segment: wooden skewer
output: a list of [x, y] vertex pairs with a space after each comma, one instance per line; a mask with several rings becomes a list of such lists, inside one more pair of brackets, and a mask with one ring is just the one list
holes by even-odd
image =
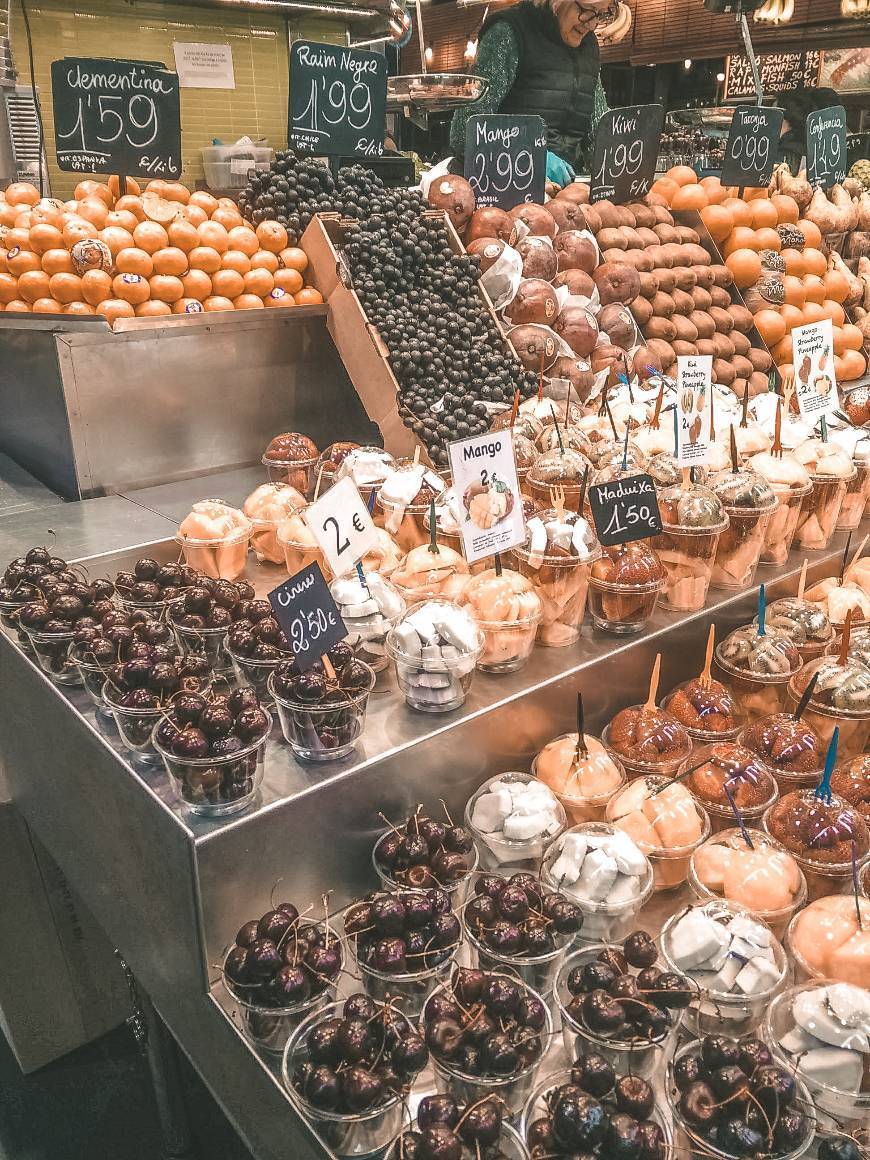
[[870, 533], [864, 537], [855, 553], [846, 570], [846, 575], [854, 568], [857, 562], [862, 555], [870, 538]]
[[681, 490], [688, 491], [691, 487], [691, 467], [684, 467], [682, 470], [682, 477]]
[[649, 425], [651, 429], [659, 430], [659, 420], [663, 403], [664, 391], [664, 383], [662, 380], [657, 397], [653, 415]]
[[714, 649], [715, 637], [715, 624], [711, 624], [708, 637], [704, 667], [699, 677], [699, 682], [703, 688], [709, 689], [712, 683], [711, 670]]
[[660, 675], [661, 655], [659, 652], [656, 657], [652, 671], [650, 681], [648, 697], [644, 709], [651, 712], [655, 707]]
[[418, 443], [415, 448], [413, 462], [415, 466], [419, 465], [421, 452], [421, 448]]
[[328, 655], [323, 654], [321, 660], [328, 677], [331, 680], [335, 680], [336, 676], [335, 671], [329, 659]]
[[510, 421], [510, 426], [512, 430], [515, 425], [518, 413], [520, 402], [520, 392], [518, 388], [515, 392], [513, 404]]
[[801, 570], [797, 592], [797, 600], [801, 602], [804, 598], [804, 593], [806, 585], [808, 565], [808, 559], [805, 558]]
[[850, 607], [847, 612], [844, 624], [840, 653], [838, 659], [838, 664], [843, 667], [847, 662], [850, 643], [853, 612], [853, 608]]
[[783, 454], [783, 449], [781, 440], [782, 420], [782, 403], [778, 401], [775, 419], [775, 428], [772, 449], [772, 455], [782, 458]]

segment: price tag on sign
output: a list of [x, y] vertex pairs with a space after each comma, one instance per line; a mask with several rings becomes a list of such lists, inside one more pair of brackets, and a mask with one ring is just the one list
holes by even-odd
[[310, 668], [339, 641], [347, 636], [348, 632], [330, 592], [319, 565], [315, 562], [299, 572], [268, 594], [275, 616], [288, 639], [297, 665], [303, 671]]
[[847, 175], [848, 169], [846, 125], [846, 111], [842, 105], [826, 108], [810, 114], [806, 121], [807, 166], [808, 180], [812, 186], [827, 189], [843, 181]]
[[664, 111], [661, 105], [653, 104], [612, 109], [603, 115], [596, 128], [591, 175], [591, 201], [610, 200], [619, 205], [640, 199], [648, 193], [654, 180], [660, 140], [664, 119]]
[[834, 366], [833, 323], [828, 319], [792, 329], [793, 359], [795, 374], [796, 396], [801, 414], [812, 418], [814, 422], [819, 416], [831, 413], [838, 409], [837, 383]]
[[374, 52], [306, 41], [296, 41], [291, 47], [290, 80], [289, 138], [291, 146], [301, 152], [318, 155], [376, 157], [382, 155], [385, 129], [387, 77], [386, 58]]
[[360, 559], [377, 546], [378, 539], [377, 530], [352, 480], [346, 476], [314, 503], [303, 510], [303, 519], [319, 544], [335, 576], [341, 576], [352, 570]]
[[454, 491], [460, 502], [460, 529], [465, 557], [469, 564], [524, 543], [526, 533], [511, 430], [507, 429], [450, 443], [448, 447]]
[[545, 123], [541, 117], [530, 115], [476, 115], [469, 118], [467, 124], [464, 174], [474, 190], [477, 206], [496, 206], [508, 210], [524, 202], [543, 203], [545, 194], [547, 141]]
[[605, 547], [632, 542], [660, 534], [663, 528], [654, 480], [647, 474], [639, 474], [628, 478], [589, 487], [588, 494], [593, 520], [600, 543]]
[[68, 57], [51, 63], [51, 76], [56, 160], [61, 171], [84, 173], [117, 174], [149, 178], [177, 178], [181, 172], [181, 146], [179, 80], [177, 74], [156, 63], [122, 59]]
[[676, 430], [675, 453], [678, 464], [682, 467], [699, 466], [708, 462], [711, 440], [712, 383], [712, 356], [679, 356], [677, 362], [677, 383], [675, 417]]
[[721, 179], [723, 185], [743, 187], [763, 187], [769, 185], [778, 153], [778, 144], [784, 117], [783, 109], [749, 106], [735, 109], [729, 134]]

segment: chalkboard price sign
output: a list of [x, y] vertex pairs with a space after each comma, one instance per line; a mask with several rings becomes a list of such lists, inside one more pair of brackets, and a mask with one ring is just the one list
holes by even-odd
[[290, 69], [290, 115], [289, 136], [292, 147], [302, 152], [316, 155], [377, 157], [382, 155], [385, 129], [387, 73], [385, 57], [374, 52], [306, 41], [297, 41], [292, 45]]
[[474, 189], [477, 206], [495, 206], [507, 210], [525, 202], [544, 203], [546, 176], [546, 127], [542, 117], [531, 115], [477, 115], [469, 118], [466, 131], [465, 176]]
[[275, 616], [288, 639], [297, 665], [303, 671], [311, 667], [339, 641], [347, 636], [348, 632], [330, 592], [319, 565], [315, 562], [293, 576], [268, 594]]
[[591, 201], [610, 200], [618, 204], [635, 201], [645, 196], [655, 179], [655, 172], [664, 117], [663, 106], [656, 104], [612, 109], [604, 114], [596, 128], [592, 167]]
[[846, 112], [844, 106], [829, 107], [812, 113], [807, 117], [806, 130], [808, 180], [812, 186], [827, 189], [843, 181], [848, 171], [846, 124]]
[[660, 534], [662, 530], [662, 522], [653, 479], [647, 474], [639, 474], [628, 478], [589, 487], [589, 501], [599, 542], [605, 547], [632, 542]]
[[721, 179], [723, 185], [743, 187], [764, 187], [769, 184], [778, 152], [778, 144], [784, 117], [783, 109], [745, 105], [735, 110], [729, 134]]
[[181, 144], [179, 82], [177, 74], [156, 63], [122, 59], [69, 57], [51, 62], [51, 70], [56, 159], [61, 171], [84, 173], [117, 174], [149, 178], [177, 178], [181, 171]]

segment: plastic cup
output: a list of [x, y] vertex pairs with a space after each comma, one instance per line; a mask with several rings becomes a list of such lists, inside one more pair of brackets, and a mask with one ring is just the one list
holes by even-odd
[[540, 612], [528, 617], [512, 621], [479, 621], [480, 627], [484, 635], [484, 645], [476, 666], [482, 671], [497, 674], [514, 672], [523, 668], [531, 655], [541, 617]]
[[383, 527], [393, 538], [401, 551], [406, 553], [419, 546], [429, 542], [429, 534], [425, 528], [423, 520], [430, 507], [429, 503], [404, 505], [392, 503], [384, 499], [380, 491], [376, 501], [376, 507], [382, 515]]
[[273, 695], [269, 687], [269, 678], [271, 674], [282, 662], [292, 659], [292, 653], [283, 653], [275, 660], [260, 660], [239, 656], [227, 645], [226, 652], [231, 659], [236, 676], [240, 685], [248, 685], [254, 688], [257, 693], [261, 705], [270, 708], [274, 705]]
[[179, 647], [183, 654], [195, 654], [204, 656], [212, 669], [218, 672], [226, 672], [231, 670], [233, 666], [232, 658], [227, 649], [227, 642], [229, 627], [192, 629], [184, 627], [174, 622], [170, 616], [169, 622]]
[[713, 567], [721, 534], [729, 527], [727, 519], [718, 527], [691, 528], [664, 524], [662, 533], [649, 541], [666, 571], [666, 577], [659, 598], [661, 606], [678, 611], [697, 611], [704, 607], [713, 572]]
[[277, 530], [281, 521], [252, 518], [251, 547], [259, 562], [266, 561], [280, 565], [285, 563], [283, 547], [277, 540]]
[[74, 631], [59, 633], [48, 633], [27, 629], [27, 638], [31, 649], [43, 671], [49, 676], [54, 684], [66, 686], [78, 686], [81, 682], [81, 677], [77, 665], [69, 660], [69, 649], [74, 637]]
[[283, 561], [291, 577], [314, 562], [318, 564], [327, 580], [331, 579], [332, 573], [321, 548], [312, 540], [304, 542], [285, 535], [280, 525], [275, 537], [283, 550]]
[[152, 737], [153, 747], [160, 755], [178, 798], [195, 814], [212, 817], [221, 817], [236, 814], [247, 808], [253, 800], [263, 776], [265, 747], [272, 723], [271, 715], [264, 708], [270, 727], [261, 739], [250, 743], [235, 753], [221, 757], [177, 758]]
[[765, 540], [767, 529], [776, 507], [776, 501], [766, 509], [749, 511], [740, 507], [726, 506], [725, 510], [729, 518], [729, 527], [720, 534], [712, 571], [710, 586], [717, 589], [740, 591], [752, 586]]
[[[775, 839], [753, 830], [750, 834], [754, 849], [749, 849], [742, 831], [737, 827], [716, 833], [694, 851], [689, 864], [688, 883], [694, 896], [702, 903], [718, 898], [724, 899], [744, 908], [771, 927], [778, 938], [782, 939], [793, 916], [807, 901], [807, 886], [803, 873], [791, 854]], [[757, 877], [757, 856], [766, 854], [792, 862], [798, 878], [797, 888], [788, 903], [770, 909], [758, 903], [764, 898], [762, 882], [756, 894], [754, 887]], [[723, 875], [722, 889], [718, 890], [707, 884], [712, 881], [704, 867], [713, 864], [708, 860], [710, 851], [718, 847], [735, 853], [736, 859], [727, 876]], [[739, 897], [729, 897], [729, 891], [736, 893]], [[704, 875], [703, 881], [699, 869]]]
[[[433, 879], [425, 888], [437, 887], [449, 895], [452, 907], [456, 910], [463, 905], [467, 897], [472, 880], [477, 873], [479, 864], [479, 855], [477, 849], [474, 845], [472, 850], [467, 856], [470, 864], [467, 873], [457, 881], [446, 884], [442, 884]], [[383, 888], [389, 891], [402, 890], [413, 888], [411, 883], [398, 883], [379, 862], [376, 856], [377, 847], [384, 836], [393, 831], [387, 829], [376, 841], [372, 851], [372, 864]]]
[[[672, 940], [674, 928], [688, 913], [682, 909], [667, 920], [662, 929], [659, 942], [662, 957], [668, 969], [687, 976], [697, 983], [698, 994], [684, 1014], [685, 1028], [694, 1035], [725, 1034], [736, 1038], [752, 1034], [759, 1025], [769, 1002], [784, 986], [788, 978], [788, 962], [784, 949], [771, 933], [771, 947], [778, 972], [775, 982], [763, 990], [749, 996], [717, 989], [712, 984], [716, 972], [700, 972], [681, 970], [672, 958]], [[709, 917], [726, 923], [736, 916], [749, 914], [748, 910], [718, 898], [691, 908], [701, 910]]]
[[[562, 647], [576, 643], [580, 636], [584, 617], [592, 563], [602, 554], [600, 548], [583, 557], [547, 555], [533, 558], [527, 547], [517, 547], [512, 550], [512, 566], [531, 581], [543, 605], [543, 613], [537, 631], [537, 642], [543, 646]], [[540, 559], [540, 567], [533, 566]]]
[[[741, 817], [748, 827], [757, 826], [766, 809], [779, 798], [779, 787], [772, 773], [757, 756], [748, 751], [742, 758], [748, 762], [751, 755], [751, 765], [747, 771], [750, 777], [755, 779], [765, 797], [757, 804], [738, 804]], [[730, 829], [734, 826], [736, 819], [723, 787], [720, 799], [714, 800], [698, 791], [704, 769], [703, 767], [684, 780], [685, 787], [697, 798], [709, 816], [713, 834]], [[726, 742], [709, 747], [707, 754], [696, 754], [695, 764], [706, 756], [710, 762], [714, 761], [715, 751], [720, 748], [733, 752], [735, 746]], [[739, 790], [739, 778], [732, 794], [736, 801]], [[720, 766], [722, 784], [726, 781], [724, 767]], [[723, 754], [727, 761], [731, 753]], [[737, 760], [741, 761], [741, 755], [737, 754]]]
[[870, 488], [870, 465], [865, 461], [856, 462], [856, 475], [849, 483], [841, 506], [840, 513], [836, 526], [837, 530], [853, 530], [858, 527], [864, 516], [864, 512]]
[[611, 1038], [593, 1031], [568, 1013], [568, 1005], [572, 997], [567, 985], [567, 979], [574, 968], [595, 960], [601, 951], [610, 948], [608, 943], [594, 943], [571, 954], [563, 962], [557, 976], [554, 989], [556, 1007], [561, 1017], [563, 1042], [568, 1058], [573, 1061], [579, 1054], [596, 1053], [606, 1058], [618, 1075], [633, 1074], [648, 1078], [660, 1068], [672, 1049], [683, 1014], [682, 1010], [668, 1011], [672, 1025], [657, 1039], [651, 1039], [639, 1035], [628, 1039]]
[[770, 483], [779, 501], [779, 506], [772, 514], [766, 530], [764, 542], [760, 558], [760, 563], [781, 566], [786, 563], [794, 538], [803, 505], [803, 499], [812, 491], [812, 483], [805, 484], [801, 487], [791, 487], [780, 484]]
[[598, 579], [592, 574], [589, 580], [588, 602], [590, 615], [595, 626], [603, 631], [619, 635], [626, 635], [640, 632], [652, 616], [665, 580], [660, 580], [641, 585], [613, 583]]
[[[841, 764], [853, 759], [863, 753], [870, 738], [870, 710], [863, 711], [829, 708], [813, 702], [812, 697], [801, 718], [805, 723], [813, 727], [827, 748], [830, 743], [835, 728], [839, 729], [837, 760]], [[787, 689], [786, 706], [790, 711], [795, 711], [801, 695], [791, 682]]]
[[17, 617], [18, 612], [25, 602], [0, 601], [0, 626], [8, 632], [14, 642], [25, 652], [32, 656], [33, 649], [28, 638], [27, 631], [19, 625]]
[[565, 894], [581, 908], [584, 917], [583, 926], [574, 939], [579, 944], [586, 942], [620, 942], [637, 928], [637, 919], [640, 912], [649, 900], [654, 890], [654, 875], [651, 863], [647, 860], [645, 872], [640, 878], [637, 896], [621, 902], [613, 902], [607, 899], [592, 900], [577, 892], [575, 886], [567, 884], [553, 876], [552, 868], [560, 854], [564, 836], [575, 833], [598, 835], [610, 835], [616, 832], [612, 824], [602, 821], [577, 825], [553, 842], [545, 853], [541, 869], [541, 883], [550, 889]]
[[365, 666], [369, 677], [367, 687], [360, 692], [344, 694], [343, 699], [322, 707], [309, 703], [295, 701], [277, 692], [274, 686], [274, 669], [267, 682], [267, 690], [277, 709], [283, 735], [297, 759], [307, 762], [327, 762], [341, 759], [351, 753], [363, 733], [369, 697], [377, 678], [370, 666]]
[[[777, 760], [773, 752], [756, 743], [752, 733], [762, 727], [763, 719], [742, 730], [737, 739], [738, 744], [757, 754], [775, 776], [781, 795], [795, 789], [812, 788], [818, 785], [824, 766], [824, 748], [815, 749], [814, 730], [804, 733], [790, 715], [783, 714], [782, 718], [782, 728], [788, 728], [789, 732], [785, 739], [787, 743]], [[815, 754], [813, 767], [806, 770], [783, 768], [787, 764], [794, 765], [798, 763], [801, 753], [811, 752]], [[813, 745], [813, 750], [808, 749], [807, 741]], [[771, 729], [776, 725], [772, 721]]]
[[[708, 1160], [737, 1160], [736, 1156], [717, 1147], [685, 1120], [679, 1108], [679, 1090], [674, 1082], [673, 1069], [675, 1063], [691, 1051], [697, 1051], [697, 1044], [689, 1043], [679, 1049], [667, 1065], [666, 1101], [669, 1114], [674, 1127], [675, 1155], [704, 1157]], [[777, 1153], [776, 1160], [797, 1160], [809, 1150], [816, 1136], [811, 1113], [806, 1138], [797, 1148], [785, 1153]], [[812, 1105], [807, 1087], [798, 1080], [797, 1085], [797, 1106], [812, 1113]]]
[[386, 645], [388, 654], [395, 664], [398, 684], [408, 706], [418, 711], [430, 713], [443, 713], [457, 709], [463, 704], [472, 682], [476, 665], [484, 646], [484, 636], [478, 625], [476, 648], [468, 652], [458, 654], [455, 660], [443, 662], [436, 672], [432, 662], [425, 662], [419, 657], [408, 656], [402, 649], [395, 628], [388, 635]]
[[[629, 782], [648, 775], [660, 775], [668, 779], [675, 777], [687, 766], [693, 755], [694, 747], [691, 737], [687, 735], [682, 726], [670, 722], [666, 725], [668, 736], [672, 738], [676, 752], [671, 756], [660, 755], [655, 761], [629, 756], [617, 750], [611, 742], [612, 721], [602, 730], [601, 741], [614, 758], [620, 761]], [[641, 705], [630, 708], [640, 709]]]
[[297, 1110], [316, 1132], [332, 1154], [341, 1157], [368, 1157], [380, 1154], [401, 1131], [405, 1120], [405, 1101], [401, 1093], [393, 1095], [384, 1103], [363, 1113], [349, 1114], [326, 1111], [315, 1107], [303, 1099], [293, 1086], [293, 1077], [298, 1067], [309, 1060], [307, 1039], [313, 1029], [328, 1020], [342, 1017], [343, 1002], [334, 1002], [318, 1008], [291, 1031], [284, 1050], [281, 1073], [284, 1087]]
[[[860, 930], [865, 939], [870, 938], [870, 901], [860, 895], [857, 902], [850, 891], [846, 894], [818, 899], [793, 916], [787, 931], [786, 945], [795, 967], [795, 982], [824, 978], [864, 987], [867, 981], [865, 970], [866, 962], [855, 953], [848, 964], [850, 970], [844, 970], [827, 957], [838, 945], [832, 940], [831, 923], [814, 925], [805, 935], [801, 927], [818, 915], [819, 908], [831, 904], [842, 908], [842, 918], [854, 925], [850, 942]], [[862, 927], [857, 926], [857, 907], [860, 907]]]
[[545, 954], [532, 956], [518, 955], [510, 956], [497, 953], [483, 943], [468, 926], [463, 912], [461, 916], [465, 941], [470, 948], [472, 965], [484, 971], [516, 975], [521, 981], [534, 990], [546, 995], [550, 992], [558, 969], [573, 941], [573, 936], [567, 937], [561, 946]]
[[396, 615], [389, 617], [383, 612], [379, 611], [360, 616], [350, 616], [349, 611], [350, 606], [339, 603], [339, 609], [348, 631], [346, 642], [354, 650], [356, 657], [370, 666], [375, 673], [386, 670], [389, 666], [389, 659], [386, 648], [386, 638], [391, 628], [407, 609], [405, 601], [398, 589], [385, 580], [383, 584], [393, 592], [400, 607]]
[[536, 780], [532, 775], [518, 772], [507, 772], [489, 779], [475, 792], [466, 804], [465, 815], [465, 826], [473, 836], [480, 856], [481, 869], [485, 871], [500, 871], [509, 867], [511, 873], [528, 870], [537, 873], [546, 848], [553, 841], [567, 828], [567, 815], [556, 797], [552, 795], [556, 823], [553, 828], [526, 840], [505, 838], [502, 832], [489, 833], [481, 830], [473, 824], [472, 819], [476, 802], [497, 781], [530, 783]]
[[224, 579], [235, 582], [245, 571], [252, 530], [251, 522], [246, 519], [245, 525], [236, 529], [229, 535], [216, 539], [200, 539], [177, 534], [176, 539], [181, 546], [184, 558], [186, 564], [201, 571], [206, 575], [214, 579]]
[[266, 468], [268, 481], [272, 483], [286, 483], [293, 487], [303, 495], [307, 497], [313, 493], [315, 478], [315, 469], [319, 461], [319, 457], [315, 457], [292, 460], [271, 459], [264, 455], [261, 461]]
[[[637, 845], [646, 855], [652, 865], [655, 881], [654, 888], [657, 892], [674, 889], [686, 881], [692, 854], [711, 835], [711, 822], [706, 810], [696, 801], [692, 799], [699, 821], [700, 831], [697, 839], [684, 845], [676, 846], [657, 846], [648, 848], [646, 843], [636, 841]], [[616, 795], [608, 805], [606, 813], [607, 821], [620, 828], [616, 809], [620, 795]], [[649, 789], [655, 789], [671, 780], [669, 776], [646, 776]]]
[[[472, 1076], [462, 1072], [450, 1062], [438, 1059], [433, 1053], [430, 1058], [436, 1089], [440, 1094], [449, 1094], [462, 1106], [469, 1106], [490, 1096], [501, 1101], [504, 1115], [510, 1119], [518, 1118], [534, 1087], [538, 1075], [547, 1053], [547, 1049], [553, 1030], [553, 1021], [546, 998], [524, 985], [527, 992], [542, 1003], [545, 1011], [545, 1027], [538, 1033], [545, 1046], [539, 1058], [512, 1076]], [[516, 983], [517, 979], [513, 972], [504, 972]], [[431, 993], [441, 992], [444, 988], [443, 983]], [[425, 1030], [421, 1024], [420, 1032], [425, 1038]]]
[[[737, 739], [743, 722], [736, 704], [728, 691], [721, 687], [709, 689], [706, 693], [704, 703], [696, 700], [690, 705], [673, 704], [689, 686], [692, 697], [697, 697], [702, 689], [700, 678], [695, 677], [675, 687], [661, 702], [661, 708], [678, 719], [691, 737], [695, 747]], [[712, 715], [719, 716], [721, 724], [729, 723], [728, 727], [719, 729], [698, 727], [698, 720], [709, 720]], [[691, 712], [692, 724], [687, 723], [686, 718]]]
[[[776, 996], [770, 1004], [764, 1019], [761, 1037], [770, 1049], [776, 1060], [785, 1066], [787, 1070], [795, 1075], [799, 1093], [820, 1115], [821, 1127], [847, 1134], [866, 1128], [870, 1114], [870, 1090], [857, 1094], [814, 1079], [803, 1071], [800, 1053], [792, 1055], [782, 1045], [782, 1040], [797, 1029], [793, 1013], [794, 1000], [801, 994], [826, 986], [822, 981], [812, 981], [788, 989]], [[870, 1063], [870, 1059], [865, 1053], [863, 1060], [865, 1074]], [[826, 1123], [826, 1117], [831, 1117], [836, 1123]]]
[[[800, 852], [789, 850], [806, 878], [809, 903], [827, 895], [840, 893], [852, 887], [853, 863], [851, 855], [838, 862], [824, 860], [824, 848], [807, 847]], [[867, 825], [863, 823], [864, 838], [863, 849], [854, 839], [850, 844], [859, 870], [870, 859], [870, 851], [866, 837]], [[779, 839], [771, 827], [772, 818], [775, 810], [785, 809], [782, 799], [767, 809], [762, 818], [762, 828], [765, 834], [786, 844], [787, 838]], [[841, 813], [850, 812], [857, 819], [853, 824], [861, 830], [861, 819], [856, 810], [842, 799], [834, 795], [830, 802], [832, 813], [836, 809]], [[811, 797], [814, 791], [800, 791], [801, 796]]]
[[842, 478], [812, 474], [813, 487], [810, 493], [804, 497], [794, 539], [795, 547], [805, 550], [825, 550], [836, 528], [847, 489], [857, 473], [854, 467], [852, 473]]
[[785, 708], [788, 683], [791, 675], [767, 675], [736, 668], [716, 655], [714, 672], [718, 679], [729, 688], [738, 704], [746, 722], [750, 723], [763, 717], [780, 712]]
[[[608, 767], [612, 766], [616, 772], [613, 786], [599, 794], [585, 795], [579, 792], [579, 782], [575, 782], [578, 786], [578, 794], [569, 794], [555, 790], [541, 775], [539, 763], [544, 752], [550, 746], [565, 741], [576, 747], [577, 733], [562, 735], [556, 738], [543, 750], [538, 753], [533, 760], [530, 771], [532, 776], [544, 781], [564, 808], [569, 825], [576, 826], [586, 822], [603, 822], [608, 801], [622, 788], [626, 780], [625, 771], [620, 761], [614, 754], [606, 752], [591, 754], [587, 761], [591, 768], [601, 762], [606, 762]], [[585, 764], [581, 757], [581, 765]]]
[[122, 741], [127, 749], [142, 763], [159, 766], [161, 760], [153, 744], [153, 731], [166, 712], [166, 708], [142, 709], [127, 708], [116, 703], [111, 696], [112, 687], [110, 682], [104, 679], [102, 699], [112, 715]]

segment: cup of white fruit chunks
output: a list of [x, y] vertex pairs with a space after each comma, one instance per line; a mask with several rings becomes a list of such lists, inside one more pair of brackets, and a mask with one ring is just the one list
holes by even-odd
[[472, 682], [475, 667], [484, 645], [484, 635], [476, 620], [469, 611], [445, 600], [433, 599], [414, 606], [397, 621], [387, 637], [387, 652], [396, 665], [398, 683], [408, 705], [415, 710], [433, 713], [447, 712], [462, 706]]
[[244, 513], [221, 500], [211, 499], [196, 502], [179, 527], [177, 538], [181, 546], [186, 563], [214, 579], [235, 580], [244, 573], [253, 525]]
[[680, 911], [669, 918], [663, 926], [660, 941], [662, 955], [669, 969], [680, 972], [693, 982], [696, 994], [685, 1016], [687, 1028], [698, 1034], [718, 1033], [724, 1030], [735, 1036], [750, 1034], [757, 1028], [770, 1001], [785, 985], [788, 977], [788, 962], [783, 948], [768, 926], [742, 908], [723, 899], [715, 899]]
[[524, 773], [508, 772], [489, 779], [468, 801], [465, 812], [465, 825], [472, 831], [480, 856], [482, 870], [497, 870], [503, 868], [538, 870], [546, 847], [566, 828], [567, 820], [564, 808], [552, 792], [536, 778]]
[[577, 941], [606, 942], [623, 939], [636, 927], [638, 914], [654, 891], [654, 876], [649, 860], [629, 835], [604, 822], [589, 822], [572, 828], [552, 843], [545, 854], [540, 879], [549, 888], [562, 891], [578, 904], [584, 915], [583, 925]]
[[348, 630], [347, 642], [354, 650], [357, 658], [369, 664], [376, 673], [385, 669], [390, 665], [386, 649], [386, 639], [391, 627], [406, 611], [406, 602], [396, 587], [377, 572], [364, 571], [361, 578], [356, 572], [337, 578], [330, 584], [330, 591]]

